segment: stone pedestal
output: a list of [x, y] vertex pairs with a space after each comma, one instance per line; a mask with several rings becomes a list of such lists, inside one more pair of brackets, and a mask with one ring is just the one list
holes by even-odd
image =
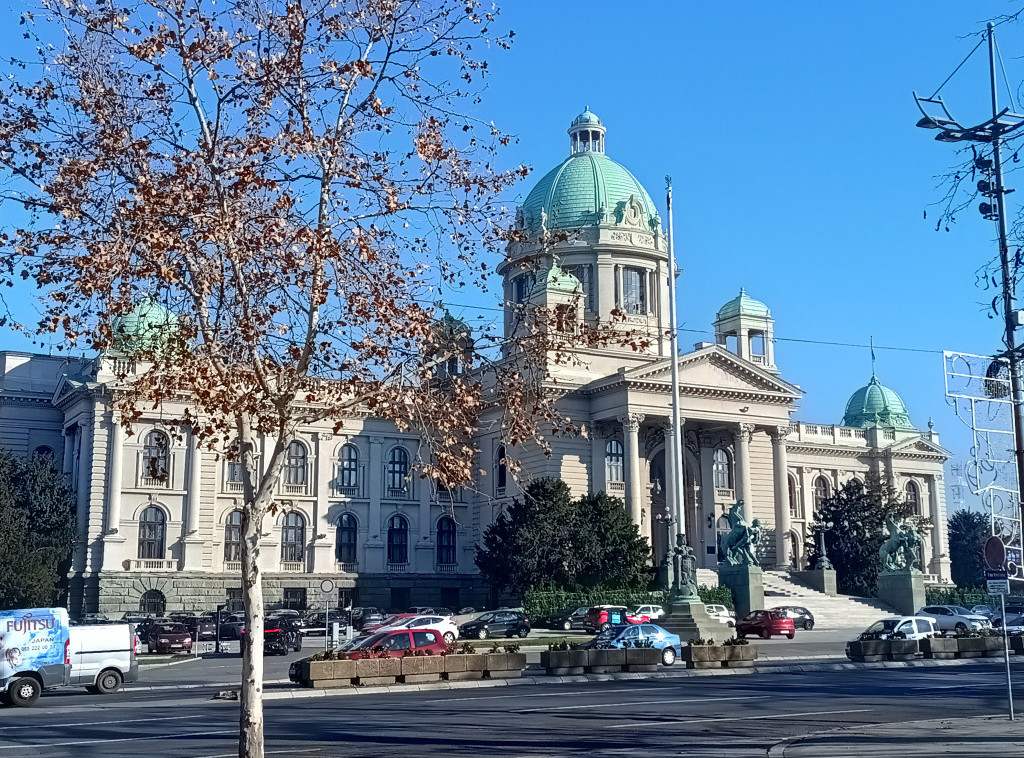
[[886, 571], [879, 574], [877, 593], [878, 599], [893, 607], [899, 613], [905, 615], [914, 615], [920, 608], [926, 604], [923, 574], [917, 571], [903, 570], [901, 571]]
[[719, 584], [729, 587], [733, 594], [737, 619], [741, 618], [753, 610], [764, 610], [763, 570], [759, 567], [747, 565], [730, 565], [723, 563], [718, 565]]
[[836, 574], [834, 569], [819, 570], [791, 571], [790, 576], [794, 582], [826, 594], [832, 597], [837, 596]]
[[725, 625], [710, 617], [707, 613], [705, 605], [698, 599], [678, 599], [674, 600], [670, 598], [668, 602], [669, 608], [669, 614], [656, 622], [668, 631], [679, 635], [681, 640], [685, 645], [689, 640], [698, 638], [705, 639], [712, 638], [719, 641], [732, 636], [732, 631]]

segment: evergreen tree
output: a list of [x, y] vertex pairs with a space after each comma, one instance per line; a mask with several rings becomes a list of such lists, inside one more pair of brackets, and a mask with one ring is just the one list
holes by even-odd
[[646, 539], [640, 536], [621, 500], [602, 493], [573, 500], [567, 485], [559, 479], [547, 478], [533, 481], [525, 488], [522, 499], [518, 499], [488, 527], [483, 536], [483, 544], [477, 548], [476, 564], [484, 577], [498, 590], [507, 589], [516, 594], [532, 589], [584, 590], [599, 587], [641, 589], [651, 580], [647, 564], [650, 552]]
[[991, 533], [989, 519], [982, 513], [960, 509], [951, 515], [948, 520], [949, 548], [952, 581], [960, 588], [979, 587], [984, 584], [984, 560], [983, 555], [984, 543]]
[[[824, 499], [815, 512], [811, 530], [806, 546], [811, 565], [815, 567], [819, 558], [817, 534], [824, 531], [826, 552], [836, 572], [837, 588], [841, 593], [859, 596], [873, 596], [876, 590], [877, 577], [881, 567], [879, 548], [886, 538], [885, 521], [889, 513], [898, 521], [913, 514], [912, 507], [902, 503], [894, 488], [872, 473], [868, 475], [863, 485], [856, 481], [849, 482], [832, 495]], [[927, 520], [917, 519], [918, 526], [927, 525]]]
[[53, 606], [60, 603], [65, 590], [75, 536], [74, 505], [70, 491], [49, 457], [34, 456], [28, 460], [0, 449], [0, 609]]

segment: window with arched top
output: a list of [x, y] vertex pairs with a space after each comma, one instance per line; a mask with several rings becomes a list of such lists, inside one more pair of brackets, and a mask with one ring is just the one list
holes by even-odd
[[829, 480], [823, 476], [819, 476], [814, 480], [813, 487], [813, 505], [816, 512], [823, 501], [829, 497], [831, 493], [831, 486]]
[[733, 477], [731, 461], [729, 454], [724, 448], [718, 448], [713, 452], [712, 463], [713, 481], [715, 489], [733, 489]]
[[849, 480], [848, 484], [852, 487], [863, 490], [863, 483], [858, 477], [853, 477]]
[[920, 506], [920, 491], [917, 484], [913, 481], [907, 481], [904, 487], [904, 499], [906, 504], [912, 508], [914, 513], [918, 513]]
[[789, 474], [788, 479], [789, 508], [791, 517], [794, 518], [798, 517], [799, 507], [798, 508], [797, 489], [797, 485], [795, 477]]
[[141, 596], [139, 607], [140, 612], [159, 617], [163, 616], [166, 611], [166, 599], [163, 593], [158, 590], [148, 590]]
[[224, 542], [224, 560], [232, 562], [241, 560], [241, 534], [242, 512], [239, 510], [233, 510], [225, 519]]
[[436, 530], [436, 564], [441, 565], [453, 565], [457, 563], [456, 554], [456, 523], [451, 517], [445, 516], [438, 520]]
[[506, 449], [503, 444], [497, 448], [495, 465], [496, 473], [496, 486], [499, 491], [503, 493], [507, 485], [507, 472]]
[[606, 482], [624, 482], [624, 450], [622, 441], [612, 439], [606, 442], [605, 465], [606, 463]]
[[162, 432], [153, 430], [146, 435], [143, 442], [143, 455], [142, 459], [143, 477], [159, 481], [167, 481], [169, 472], [169, 455], [170, 445], [168, 436]]
[[138, 542], [138, 559], [156, 559], [161, 560], [165, 558], [166, 525], [166, 515], [161, 508], [154, 506], [149, 506], [142, 511], [139, 519]]
[[387, 494], [392, 497], [403, 496], [407, 493], [409, 469], [409, 454], [403, 447], [395, 447], [390, 451], [386, 466], [386, 482]]
[[387, 563], [402, 564], [408, 563], [408, 550], [409, 528], [407, 520], [403, 516], [395, 515], [388, 521], [387, 542]]
[[304, 560], [305, 538], [306, 521], [300, 513], [290, 512], [284, 516], [282, 523], [281, 554], [281, 562], [300, 562]]
[[293, 441], [289, 445], [286, 457], [284, 469], [284, 484], [292, 486], [305, 486], [307, 479], [307, 464], [308, 456], [306, 448], [301, 442]]
[[348, 444], [342, 447], [339, 456], [339, 480], [338, 485], [341, 487], [354, 489], [359, 487], [359, 455], [358, 450], [354, 445]]
[[41, 445], [36, 447], [34, 451], [34, 455], [52, 460], [54, 457], [54, 450], [50, 447], [45, 445]]
[[355, 516], [349, 513], [343, 513], [339, 519], [337, 528], [336, 551], [336, 558], [339, 563], [357, 563], [357, 522]]

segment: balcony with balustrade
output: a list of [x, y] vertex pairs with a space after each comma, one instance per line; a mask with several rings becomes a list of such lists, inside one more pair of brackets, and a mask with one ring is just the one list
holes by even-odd
[[173, 559], [128, 559], [123, 562], [125, 569], [129, 571], [160, 572], [173, 572], [178, 570], [178, 561]]
[[349, 574], [358, 574], [358, 562], [340, 562], [340, 561], [336, 563], [336, 570], [338, 573]]
[[389, 562], [386, 564], [388, 573], [408, 573], [409, 569], [409, 562]]
[[366, 486], [366, 464], [359, 464], [355, 472], [343, 470], [340, 463], [335, 463], [334, 476], [331, 483], [331, 492], [334, 497], [342, 498], [363, 499], [367, 497]]
[[[791, 444], [797, 442], [813, 443], [815, 442], [827, 444], [860, 447], [868, 447], [867, 430], [863, 428], [832, 425], [813, 424], [802, 422], [798, 422], [791, 425], [787, 443]], [[895, 436], [892, 431], [888, 430], [884, 432], [886, 440], [894, 440]]]
[[609, 481], [607, 484], [607, 493], [611, 495], [624, 496], [626, 491], [625, 482], [623, 481]]
[[280, 571], [283, 573], [303, 573], [305, 570], [305, 561], [280, 561]]
[[458, 572], [458, 564], [456, 563], [435, 564], [435, 572], [439, 574], [454, 574]]

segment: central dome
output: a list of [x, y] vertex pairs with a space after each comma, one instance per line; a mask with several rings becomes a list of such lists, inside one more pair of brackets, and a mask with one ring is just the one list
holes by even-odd
[[571, 140], [571, 155], [541, 178], [527, 196], [519, 211], [520, 225], [537, 228], [543, 225], [546, 230], [569, 230], [583, 227], [628, 222], [654, 232], [660, 227], [660, 218], [656, 207], [649, 194], [635, 177], [624, 167], [607, 157], [604, 152], [605, 129], [598, 117], [588, 109], [574, 119], [569, 129]]

